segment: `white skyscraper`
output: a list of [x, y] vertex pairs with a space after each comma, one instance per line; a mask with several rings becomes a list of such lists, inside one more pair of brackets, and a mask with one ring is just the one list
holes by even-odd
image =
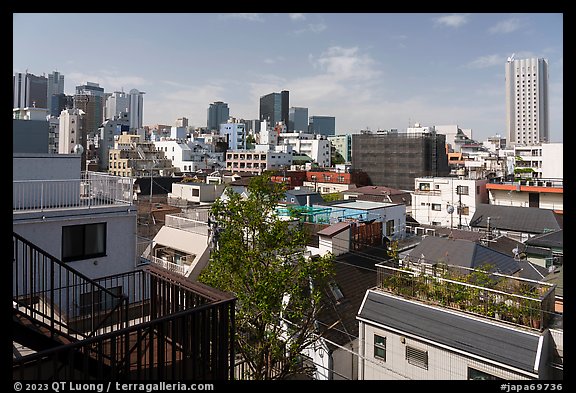
[[506, 62], [505, 71], [506, 93], [506, 120], [507, 138], [509, 144], [521, 144], [530, 145], [542, 142], [549, 142], [549, 115], [548, 92], [548, 67], [547, 60], [542, 58], [535, 58], [515, 60], [513, 54]]
[[126, 93], [116, 91], [106, 99], [105, 113], [105, 119], [112, 119], [116, 116], [119, 116], [121, 112], [129, 112], [130, 101], [128, 96]]
[[142, 129], [143, 121], [143, 96], [144, 92], [141, 92], [136, 89], [131, 89], [128, 95], [129, 97], [129, 110], [130, 130], [132, 131]]

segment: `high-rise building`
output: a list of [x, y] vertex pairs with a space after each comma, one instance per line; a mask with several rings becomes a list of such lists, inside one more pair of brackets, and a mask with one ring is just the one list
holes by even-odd
[[136, 89], [131, 89], [128, 95], [129, 99], [129, 113], [130, 127], [130, 131], [134, 131], [142, 129], [143, 123], [143, 94], [146, 94]]
[[517, 60], [511, 57], [507, 61], [505, 67], [506, 101], [506, 126], [508, 143], [512, 145], [517, 144], [531, 145], [549, 141], [549, 113], [548, 90], [548, 64], [546, 59], [540, 58], [534, 58]]
[[52, 97], [55, 95], [64, 93], [64, 75], [63, 75], [56, 71], [52, 72], [54, 73], [48, 74], [47, 87], [47, 108], [50, 115], [58, 116], [60, 112], [56, 112], [52, 110], [52, 103], [53, 105]]
[[65, 93], [58, 93], [60, 94], [55, 94], [51, 96], [51, 109], [49, 112], [50, 116], [58, 117], [63, 110], [68, 109], [72, 109], [74, 106], [74, 96], [70, 95], [66, 95]]
[[[63, 110], [60, 115], [59, 126], [59, 154], [76, 154], [81, 152], [82, 156], [81, 165], [81, 169], [85, 170], [86, 166], [87, 140], [87, 135], [85, 131], [85, 112], [81, 109], [73, 109]], [[77, 145], [83, 146], [79, 151]]]
[[103, 88], [97, 83], [87, 82], [86, 85], [82, 85], [76, 86], [76, 93], [74, 96], [74, 108], [80, 109], [85, 112], [84, 121], [84, 130], [87, 136], [91, 137], [96, 135], [99, 127], [104, 120], [104, 108], [106, 95]]
[[47, 101], [48, 79], [44, 76], [37, 76], [26, 71], [25, 73], [15, 73], [13, 79], [13, 108], [23, 108], [27, 107], [46, 108], [48, 107]]
[[308, 131], [308, 108], [298, 107], [290, 107], [289, 110], [288, 132], [297, 132], [301, 131], [306, 132]]
[[310, 133], [325, 135], [335, 135], [335, 117], [325, 116], [309, 116], [309, 127], [308, 129]]
[[105, 106], [105, 120], [110, 120], [118, 116], [123, 112], [128, 114], [129, 110], [130, 102], [128, 94], [122, 91], [120, 92], [116, 91], [107, 98]]
[[207, 126], [208, 130], [220, 130], [220, 125], [226, 123], [229, 117], [229, 111], [228, 104], [224, 102], [220, 101], [216, 101], [210, 105], [207, 111]]
[[266, 120], [266, 121], [273, 126], [279, 122], [284, 122], [287, 126], [289, 122], [289, 92], [285, 90], [280, 93], [271, 93], [260, 98], [260, 121]]

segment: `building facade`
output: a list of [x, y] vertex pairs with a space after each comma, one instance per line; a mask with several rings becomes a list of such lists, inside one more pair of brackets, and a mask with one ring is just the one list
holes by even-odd
[[344, 159], [347, 163], [351, 162], [352, 152], [352, 134], [344, 134], [342, 135], [338, 135], [328, 136], [327, 138], [330, 142], [332, 146]]
[[329, 135], [335, 135], [336, 133], [335, 121], [335, 117], [325, 116], [310, 116], [309, 119], [308, 131], [311, 133], [324, 135], [328, 136]]
[[242, 149], [246, 149], [246, 134], [245, 125], [242, 123], [224, 123], [219, 126], [220, 131], [220, 135], [225, 137], [228, 143], [228, 148], [232, 150]]
[[292, 152], [288, 149], [282, 149], [279, 145], [274, 149], [270, 150], [268, 145], [257, 145], [256, 150], [229, 150], [226, 154], [226, 169], [235, 172], [244, 172], [256, 174], [260, 174], [267, 170], [278, 170], [288, 168], [292, 163]]
[[289, 92], [285, 90], [279, 93], [271, 93], [264, 96], [260, 97], [260, 121], [266, 120], [270, 124], [273, 126], [278, 122], [282, 122], [285, 124], [289, 124]]
[[488, 203], [488, 194], [486, 187], [488, 181], [484, 179], [478, 180], [460, 179], [456, 177], [417, 177], [414, 182], [414, 191], [412, 195], [412, 217], [421, 224], [432, 225], [454, 228], [460, 228], [469, 226], [471, 218], [476, 210], [476, 206], [481, 203]]
[[217, 101], [209, 105], [207, 112], [207, 126], [208, 130], [219, 130], [221, 125], [222, 124], [226, 123], [229, 117], [229, 108], [227, 103], [221, 101]]
[[[53, 95], [64, 94], [64, 75], [63, 75], [56, 71], [48, 75], [47, 88], [47, 108], [49, 113], [53, 114], [52, 107], [53, 103], [52, 99]], [[59, 111], [55, 113], [61, 113]]]
[[542, 58], [516, 59], [511, 56], [505, 65], [506, 111], [506, 127], [508, 144], [524, 144], [529, 145], [544, 142], [549, 142], [549, 112], [548, 89], [548, 61]]
[[381, 185], [402, 190], [414, 190], [414, 178], [424, 176], [448, 176], [449, 170], [444, 135], [433, 133], [393, 133], [379, 134], [366, 133], [352, 135], [352, 168], [365, 171], [368, 175], [372, 185]]
[[40, 108], [48, 108], [47, 98], [48, 84], [48, 79], [44, 76], [37, 76], [26, 71], [25, 73], [15, 73], [13, 79], [13, 108], [35, 107]]
[[308, 108], [300, 107], [290, 107], [289, 112], [288, 131], [291, 132], [300, 132], [300, 131], [304, 132], [308, 132]]
[[143, 111], [144, 107], [143, 102], [143, 95], [146, 93], [140, 91], [136, 89], [131, 89], [128, 95], [129, 101], [129, 110], [130, 130], [134, 132], [134, 131], [141, 130], [143, 126]]

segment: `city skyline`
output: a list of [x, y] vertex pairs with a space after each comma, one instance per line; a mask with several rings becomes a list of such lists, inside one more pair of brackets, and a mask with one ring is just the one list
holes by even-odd
[[[260, 96], [285, 90], [290, 92], [290, 107], [307, 107], [311, 116], [334, 116], [338, 133], [357, 133], [361, 129], [403, 129], [416, 123], [426, 126], [453, 124], [472, 129], [474, 139], [481, 140], [499, 134], [506, 138], [505, 73], [506, 59], [514, 53], [516, 59], [543, 58], [548, 59], [550, 118], [550, 142], [563, 142], [563, 13], [382, 14], [277, 14], [143, 14], [115, 13], [93, 14], [53, 13], [49, 14], [17, 13], [13, 15], [13, 72], [29, 72], [38, 76], [56, 71], [65, 76], [65, 94], [73, 94], [76, 86], [95, 81], [108, 92], [134, 89], [145, 91], [143, 125], [171, 124], [181, 117], [187, 117], [191, 126], [206, 126], [207, 107], [215, 101], [227, 102], [232, 118], [258, 119]], [[86, 29], [88, 25], [96, 26], [104, 22], [119, 29]], [[66, 36], [66, 43], [47, 47], [44, 42], [60, 42]]]

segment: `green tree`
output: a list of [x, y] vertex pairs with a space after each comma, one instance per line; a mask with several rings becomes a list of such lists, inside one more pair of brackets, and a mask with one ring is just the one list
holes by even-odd
[[220, 230], [217, 241], [217, 246], [211, 253], [210, 262], [199, 278], [202, 283], [233, 293], [237, 298], [236, 315], [236, 353], [248, 366], [250, 373], [243, 378], [258, 379], [282, 379], [297, 373], [310, 373], [301, 360], [302, 350], [313, 344], [317, 338], [315, 323], [320, 307], [321, 288], [332, 276], [332, 255], [316, 258], [306, 258], [303, 253], [307, 239], [307, 233], [299, 222], [281, 220], [275, 213], [276, 206], [285, 193], [282, 184], [270, 182], [270, 175], [266, 174], [252, 179], [248, 187], [249, 194], [246, 200], [228, 188], [226, 192], [227, 200], [219, 200], [212, 205], [211, 212]]

